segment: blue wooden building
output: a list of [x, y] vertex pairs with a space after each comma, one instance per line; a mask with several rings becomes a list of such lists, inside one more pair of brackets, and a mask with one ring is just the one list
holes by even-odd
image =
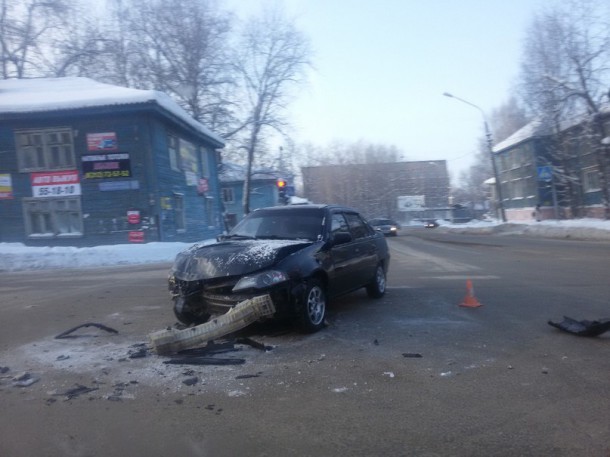
[[[259, 208], [284, 204], [288, 203], [288, 198], [294, 195], [293, 176], [292, 174], [269, 169], [252, 170], [250, 185], [250, 201], [249, 206], [251, 210]], [[231, 228], [244, 217], [243, 210], [243, 195], [246, 170], [244, 166], [231, 163], [221, 163], [219, 175], [225, 219], [227, 228]], [[286, 185], [283, 189], [278, 186], [279, 181]]]
[[[605, 209], [600, 172], [606, 173], [604, 164], [610, 142], [610, 137], [601, 139], [602, 151], [592, 145], [596, 139], [585, 121], [586, 117], [563, 124], [560, 132], [537, 120], [531, 122], [506, 139], [494, 146], [494, 150], [507, 219], [512, 221], [529, 220], [538, 217], [545, 219], [584, 217], [605, 218]], [[610, 130], [610, 112], [604, 111], [601, 115], [606, 125], [606, 131]]]
[[193, 242], [214, 237], [223, 231], [222, 208], [217, 170], [219, 149], [224, 146], [223, 139], [194, 119], [166, 94], [154, 91], [132, 89], [104, 84], [85, 78], [45, 78], [0, 81], [0, 242], [22, 242], [29, 245], [63, 245], [82, 246], [159, 241]]

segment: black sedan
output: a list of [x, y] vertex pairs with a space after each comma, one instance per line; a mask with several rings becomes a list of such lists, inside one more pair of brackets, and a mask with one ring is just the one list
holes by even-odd
[[225, 313], [238, 303], [258, 295], [269, 294], [275, 306], [276, 317], [285, 316], [292, 317], [303, 331], [315, 332], [324, 326], [327, 300], [364, 287], [370, 297], [378, 298], [384, 295], [390, 258], [388, 247], [384, 237], [376, 231], [353, 209], [330, 205], [288, 205], [255, 210], [215, 243], [204, 245], [196, 245], [178, 254], [170, 272], [169, 287], [173, 298], [175, 314], [181, 322], [188, 325], [203, 323], [215, 314]]

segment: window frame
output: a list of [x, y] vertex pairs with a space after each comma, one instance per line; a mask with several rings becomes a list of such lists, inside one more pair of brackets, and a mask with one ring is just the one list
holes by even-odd
[[583, 189], [585, 193], [597, 192], [601, 191], [601, 186], [599, 176], [599, 171], [596, 166], [590, 168], [586, 168], [582, 170], [583, 178]]
[[169, 133], [167, 134], [168, 140], [168, 152], [170, 167], [173, 171], [181, 172], [181, 163], [179, 151], [179, 137], [173, 134]]
[[[235, 203], [235, 199], [234, 190], [232, 187], [222, 187], [221, 190], [222, 199], [223, 203], [230, 204], [231, 204]], [[230, 199], [226, 198], [226, 194], [230, 194]]]
[[173, 193], [174, 222], [177, 232], [182, 233], [186, 232], [186, 218], [185, 203], [184, 194], [180, 193]]
[[344, 215], [350, 231], [355, 241], [356, 240], [361, 240], [366, 238], [371, 235], [369, 230], [368, 225], [360, 215], [356, 213], [349, 212], [345, 212]]
[[[68, 127], [53, 127], [49, 128], [27, 129], [15, 130], [14, 134], [18, 163], [18, 170], [23, 173], [41, 171], [51, 171], [70, 170], [76, 168], [76, 157], [74, 143], [74, 134], [72, 128]], [[35, 164], [28, 164], [31, 160]], [[24, 143], [24, 137], [28, 138]], [[55, 142], [53, 137], [57, 137]], [[39, 141], [34, 140], [38, 137]], [[57, 164], [53, 163], [57, 160]]]
[[[80, 196], [72, 196], [68, 197], [57, 197], [47, 198], [25, 197], [22, 200], [22, 206], [26, 236], [31, 239], [36, 238], [59, 238], [82, 237], [84, 234], [84, 230], [82, 206], [82, 201]], [[64, 214], [68, 214], [68, 225], [76, 230], [70, 231], [62, 231], [62, 222], [65, 222]], [[42, 224], [46, 225], [47, 230], [36, 230], [36, 226]], [[68, 208], [71, 206], [70, 202], [75, 202], [74, 208]], [[33, 217], [38, 214], [38, 223]], [[70, 217], [74, 213], [77, 217]]]

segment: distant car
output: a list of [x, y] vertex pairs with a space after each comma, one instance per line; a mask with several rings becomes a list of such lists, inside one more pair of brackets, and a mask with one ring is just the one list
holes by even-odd
[[376, 230], [382, 233], [387, 236], [396, 236], [400, 227], [400, 225], [394, 221], [390, 219], [384, 218], [376, 218], [369, 220], [369, 224]]
[[435, 228], [439, 226], [439, 223], [435, 220], [429, 220], [424, 223], [425, 228]]
[[384, 295], [386, 288], [386, 275], [389, 267], [390, 253], [384, 236], [374, 230], [355, 210], [341, 206], [304, 204], [272, 207], [255, 210], [242, 220], [226, 235], [220, 236], [216, 243], [195, 245], [179, 253], [170, 272], [169, 287], [173, 300], [174, 312], [179, 321], [187, 325], [203, 323], [215, 314], [224, 314], [237, 304], [252, 297], [269, 294], [276, 309], [276, 317], [291, 317], [304, 332], [315, 332], [324, 326], [327, 300], [364, 287], [370, 297], [378, 298]]

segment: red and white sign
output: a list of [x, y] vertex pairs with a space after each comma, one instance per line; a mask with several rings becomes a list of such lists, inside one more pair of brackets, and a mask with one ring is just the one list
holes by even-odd
[[81, 187], [78, 170], [71, 170], [69, 171], [45, 172], [35, 172], [30, 174], [33, 197], [41, 198], [52, 197], [61, 197], [81, 195]]
[[197, 189], [198, 193], [204, 193], [208, 191], [209, 189], [208, 180], [205, 178], [199, 178], [197, 186]]
[[106, 132], [104, 133], [91, 133], [87, 134], [87, 147], [88, 151], [116, 151], [118, 148], [116, 133], [112, 132]]
[[143, 243], [144, 241], [144, 232], [142, 231], [130, 231], [128, 234], [128, 241], [131, 243]]
[[0, 200], [7, 199], [13, 199], [12, 179], [10, 174], [0, 174]]
[[127, 211], [127, 217], [128, 223], [132, 224], [136, 224], [140, 223], [140, 212], [138, 211]]

